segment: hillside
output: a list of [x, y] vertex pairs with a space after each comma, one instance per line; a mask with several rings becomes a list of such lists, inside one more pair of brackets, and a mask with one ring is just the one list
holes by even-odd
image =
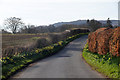
[[[88, 20], [79, 20], [75, 21], [65, 22], [60, 22], [53, 24], [53, 25], [57, 27], [65, 24], [69, 24], [80, 25], [86, 25], [87, 21]], [[114, 26], [118, 25], [118, 20], [111, 20], [113, 26]], [[103, 24], [107, 23], [106, 22], [106, 20], [97, 20], [99, 21]]]

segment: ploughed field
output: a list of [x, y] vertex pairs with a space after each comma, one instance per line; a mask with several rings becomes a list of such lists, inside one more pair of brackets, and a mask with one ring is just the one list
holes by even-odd
[[[45, 34], [37, 34], [37, 35], [36, 34], [4, 34], [2, 35], [2, 47], [4, 49], [4, 48], [10, 47], [10, 46], [23, 46], [23, 45], [26, 45], [26, 44], [33, 43], [35, 40], [37, 40], [38, 38], [41, 38], [41, 37], [46, 37]], [[35, 37], [38, 37], [38, 38]], [[35, 38], [36, 38], [36, 39]]]

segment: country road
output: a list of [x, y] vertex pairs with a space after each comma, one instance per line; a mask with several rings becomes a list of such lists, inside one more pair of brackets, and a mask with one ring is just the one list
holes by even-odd
[[82, 37], [71, 42], [62, 50], [56, 54], [48, 58], [46, 58], [35, 63], [30, 65], [25, 69], [24, 69], [20, 72], [13, 76], [13, 78], [105, 78], [102, 75], [95, 71], [91, 69], [91, 67], [87, 64], [85, 62], [82, 58], [81, 53], [82, 55], [83, 46], [84, 48], [87, 39], [87, 35], [83, 36]]

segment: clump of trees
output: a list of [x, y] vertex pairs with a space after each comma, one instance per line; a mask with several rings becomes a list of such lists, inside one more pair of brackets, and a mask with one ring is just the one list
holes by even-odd
[[36, 25], [32, 25], [28, 24], [30, 25], [26, 25], [22, 27], [18, 33], [36, 33], [35, 26]]
[[89, 20], [88, 18], [87, 23], [89, 27], [91, 32], [95, 31], [100, 28], [103, 27], [109, 28], [113, 28], [112, 23], [110, 20], [110, 18], [108, 18], [106, 22], [106, 24], [102, 24], [102, 23], [98, 21], [93, 19], [91, 20]]
[[93, 19], [91, 20], [87, 20], [87, 23], [90, 29], [91, 32], [92, 30], [92, 32], [98, 29], [102, 26], [102, 25], [103, 24], [98, 21]]
[[65, 24], [63, 25], [55, 28], [57, 29], [54, 31], [58, 32], [62, 32], [66, 30], [68, 30], [74, 28], [88, 28], [88, 26], [84, 24], [83, 25], [79, 25], [69, 24]]

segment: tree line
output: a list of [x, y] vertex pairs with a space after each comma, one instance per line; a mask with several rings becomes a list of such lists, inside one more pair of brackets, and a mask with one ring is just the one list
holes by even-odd
[[7, 29], [13, 33], [13, 34], [22, 33], [47, 33], [51, 32], [49, 33], [54, 32], [60, 32], [64, 31], [68, 29], [75, 28], [82, 28], [80, 27], [84, 28], [88, 28], [91, 30], [89, 31], [94, 31], [98, 29], [99, 28], [104, 27], [113, 28], [112, 23], [108, 17], [106, 24], [103, 25], [103, 24], [98, 21], [94, 19], [90, 20], [88, 19], [86, 23], [88, 25], [83, 24], [85, 25], [79, 25], [67, 24], [57, 27], [53, 26], [55, 25], [43, 26], [38, 26], [32, 25], [28, 24], [30, 25], [25, 25], [25, 23], [23, 23], [21, 18], [11, 17], [9, 18], [8, 18], [4, 21], [4, 25], [6, 29], [4, 29], [3, 28], [2, 32], [6, 32], [7, 34], [7, 31], [5, 30]]

